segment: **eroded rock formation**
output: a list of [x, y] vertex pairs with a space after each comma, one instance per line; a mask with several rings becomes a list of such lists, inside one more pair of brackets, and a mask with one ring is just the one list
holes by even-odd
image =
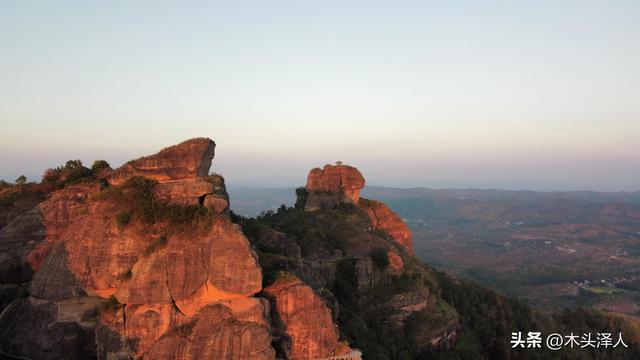
[[400, 216], [383, 203], [375, 200], [363, 199], [360, 202], [360, 206], [366, 210], [374, 229], [381, 230], [385, 232], [389, 235], [399, 244], [403, 246], [410, 255], [413, 255], [413, 245], [411, 232], [407, 225], [400, 217]]
[[[193, 139], [129, 163], [116, 170], [107, 169], [86, 181], [67, 185], [50, 193], [44, 201], [22, 204], [0, 219], [0, 300], [4, 309], [0, 318], [0, 348], [7, 353], [39, 359], [80, 358], [119, 359], [274, 359], [278, 357], [296, 360], [321, 358], [351, 352], [347, 343], [339, 341], [337, 322], [354, 320], [362, 330], [363, 319], [376, 318], [400, 332], [419, 314], [430, 314], [440, 299], [429, 285], [429, 272], [409, 257], [412, 252], [411, 234], [403, 220], [383, 203], [360, 198], [359, 193], [365, 182], [358, 169], [341, 164], [312, 170], [296, 209], [284, 209], [271, 217], [290, 216], [296, 221], [284, 221], [279, 225], [259, 224], [245, 229], [252, 238], [251, 245], [239, 225], [232, 223], [224, 178], [208, 174], [216, 145], [209, 139]], [[454, 341], [457, 318], [449, 316], [437, 327], [421, 324], [412, 336], [413, 343], [424, 350], [437, 343]], [[292, 276], [272, 277], [282, 271]]]
[[360, 198], [360, 189], [364, 188], [365, 182], [364, 177], [356, 168], [342, 164], [336, 165], [331, 165], [327, 164], [322, 169], [318, 168], [311, 169], [307, 179], [306, 189], [309, 193], [308, 197], [305, 204], [305, 210], [310, 211], [321, 209], [332, 208], [342, 203], [348, 203], [357, 204]]
[[214, 209], [220, 214], [229, 208], [229, 199], [225, 188], [224, 179], [218, 175], [208, 175], [215, 150], [215, 144], [211, 139], [199, 138], [189, 140], [162, 150], [156, 154], [130, 161], [110, 174], [106, 178], [111, 185], [118, 185], [135, 176], [140, 176], [157, 181], [158, 185], [154, 187], [154, 195], [160, 200], [179, 205], [203, 205]]
[[[0, 271], [5, 283], [30, 281], [27, 298], [15, 300], [0, 319], [2, 333], [1, 348], [9, 353], [27, 355], [37, 359], [94, 357], [120, 359], [142, 356], [155, 359], [198, 359], [202, 358], [249, 359], [272, 359], [276, 356], [272, 347], [268, 303], [253, 296], [262, 290], [262, 273], [255, 254], [239, 226], [232, 223], [227, 216], [228, 198], [222, 176], [208, 175], [215, 144], [210, 139], [194, 139], [166, 149], [155, 155], [130, 162], [107, 176], [111, 186], [119, 186], [134, 176], [142, 176], [156, 181], [151, 193], [158, 203], [204, 206], [212, 209], [211, 220], [184, 226], [178, 230], [168, 219], [146, 223], [136, 218], [118, 223], [116, 215], [128, 212], [124, 205], [105, 196], [98, 183], [72, 185], [53, 193], [35, 208], [15, 217], [0, 232]], [[32, 326], [41, 329], [31, 335]]]
[[323, 169], [317, 168], [312, 169], [308, 176], [304, 198], [298, 200], [303, 202], [304, 211], [314, 211], [322, 209], [333, 209], [342, 203], [346, 203], [358, 205], [365, 210], [368, 214], [374, 230], [380, 230], [388, 234], [399, 244], [405, 248], [408, 254], [413, 255], [412, 235], [406, 223], [392, 210], [386, 205], [378, 201], [360, 198], [360, 190], [365, 186], [365, 180], [361, 173], [354, 167], [341, 164], [337, 165], [325, 165]]
[[296, 278], [292, 277], [279, 280], [264, 290], [272, 304], [274, 321], [283, 333], [290, 341], [286, 349], [288, 357], [294, 360], [323, 358], [334, 355], [339, 348], [339, 337], [338, 330], [332, 319], [331, 312], [322, 299], [309, 287]]
[[110, 184], [115, 185], [122, 183], [128, 179], [135, 176], [141, 176], [161, 182], [185, 179], [202, 178], [208, 175], [215, 152], [215, 144], [211, 139], [205, 138], [195, 138], [164, 149], [156, 154], [130, 161], [108, 176], [108, 180]]

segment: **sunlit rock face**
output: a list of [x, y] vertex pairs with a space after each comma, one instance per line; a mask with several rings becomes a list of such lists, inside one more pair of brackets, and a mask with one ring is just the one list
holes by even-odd
[[15, 244], [13, 253], [0, 257], [0, 275], [9, 283], [30, 280], [27, 297], [15, 300], [0, 321], [1, 334], [0, 347], [10, 353], [41, 359], [67, 358], [66, 350], [74, 358], [128, 359], [142, 356], [153, 359], [274, 359], [268, 302], [254, 296], [262, 290], [262, 272], [254, 252], [239, 226], [231, 222], [227, 213], [228, 199], [223, 178], [218, 175], [208, 175], [215, 145], [210, 139], [194, 139], [166, 149], [154, 155], [130, 162], [107, 176], [112, 188], [132, 177], [141, 176], [157, 181], [152, 188], [152, 196], [159, 202], [186, 206], [205, 206], [212, 210], [211, 221], [178, 229], [166, 220], [147, 224], [135, 219], [123, 226], [116, 221], [116, 215], [124, 211], [124, 205], [101, 196], [105, 190], [96, 182], [69, 186], [53, 193], [31, 211], [24, 213], [2, 228], [0, 246]]
[[121, 183], [134, 176], [143, 176], [147, 178], [159, 181], [159, 182], [204, 177], [208, 175], [215, 152], [215, 144], [211, 139], [205, 138], [198, 138], [189, 140], [162, 150], [156, 154], [130, 161], [108, 176], [108, 180], [110, 184], [115, 185]]
[[338, 330], [332, 319], [331, 312], [322, 299], [308, 286], [296, 278], [279, 280], [264, 290], [272, 305], [274, 321], [282, 332], [291, 341], [285, 349], [289, 358], [296, 360], [321, 358], [334, 355], [339, 348], [338, 335]]
[[225, 186], [224, 180], [219, 174], [208, 175], [215, 152], [215, 144], [212, 140], [205, 138], [195, 138], [164, 149], [156, 154], [130, 161], [105, 177], [110, 185], [118, 185], [135, 176], [141, 176], [159, 182], [154, 188], [154, 195], [160, 200], [179, 205], [202, 205], [214, 209], [218, 213], [222, 213], [229, 209], [229, 199]]
[[305, 210], [311, 211], [336, 207], [341, 203], [348, 203], [357, 204], [360, 197], [360, 190], [365, 186], [365, 180], [361, 173], [355, 168], [350, 166], [339, 164], [341, 165], [325, 165], [322, 169], [318, 168], [311, 169], [307, 179], [306, 189], [309, 193], [305, 205]]
[[191, 205], [202, 205], [209, 208], [214, 209], [216, 213], [220, 214], [228, 210], [229, 206], [229, 199], [223, 179], [220, 175], [213, 175], [201, 178], [186, 179], [166, 181], [160, 182], [154, 186], [154, 196], [159, 200], [178, 205], [186, 206]]
[[360, 206], [365, 209], [370, 219], [374, 229], [381, 230], [385, 232], [395, 240], [396, 242], [404, 247], [409, 255], [413, 255], [413, 250], [412, 235], [407, 225], [400, 217], [400, 216], [383, 203], [378, 201], [366, 199], [362, 198], [360, 202]]
[[[189, 320], [176, 327], [158, 340], [154, 342], [144, 354], [143, 358], [158, 359], [226, 359], [249, 360], [268, 360], [275, 359], [275, 352], [271, 345], [271, 335], [268, 328], [264, 323], [256, 322], [252, 318], [245, 315], [235, 313], [233, 305], [217, 303], [205, 307]], [[256, 315], [263, 318], [267, 308], [263, 302], [257, 302], [255, 306]]]
[[310, 171], [305, 189], [304, 199], [299, 199], [303, 204], [305, 211], [315, 211], [323, 209], [332, 209], [344, 203], [359, 205], [368, 215], [374, 230], [380, 230], [386, 233], [405, 249], [409, 255], [413, 255], [412, 235], [407, 225], [398, 215], [382, 202], [360, 198], [360, 190], [365, 186], [365, 179], [358, 169], [351, 166], [339, 164], [340, 165], [326, 165], [321, 169], [316, 167]]

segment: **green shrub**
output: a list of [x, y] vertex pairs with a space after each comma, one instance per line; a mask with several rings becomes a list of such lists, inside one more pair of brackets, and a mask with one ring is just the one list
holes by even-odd
[[27, 183], [27, 179], [24, 175], [20, 175], [15, 181], [16, 185], [21, 186], [25, 185]]
[[196, 322], [194, 319], [193, 321], [192, 321], [174, 326], [172, 330], [174, 333], [181, 337], [188, 337], [192, 332]]
[[128, 211], [123, 211], [119, 213], [118, 213], [116, 217], [116, 221], [119, 226], [122, 227], [126, 225], [130, 222], [131, 218], [131, 213]]
[[0, 196], [0, 209], [3, 208], [7, 208], [13, 205], [18, 198], [20, 193], [16, 191], [10, 191]]
[[116, 295], [112, 295], [104, 301], [101, 306], [101, 310], [106, 311], [111, 311], [117, 309], [121, 304], [115, 296]]
[[298, 277], [294, 274], [290, 272], [284, 271], [278, 271], [275, 275], [275, 280], [278, 281], [291, 281], [298, 280]]
[[387, 251], [383, 248], [380, 247], [373, 249], [370, 254], [372, 260], [374, 264], [377, 268], [382, 269], [386, 268], [389, 264], [389, 261]]
[[0, 190], [1, 190], [12, 187], [14, 185], [4, 180], [0, 180]]
[[51, 186], [54, 190], [64, 188], [65, 186], [82, 182], [94, 180], [91, 169], [84, 167], [80, 160], [68, 160], [64, 166], [60, 166], [54, 169], [47, 169], [43, 175], [42, 183]]
[[90, 170], [94, 175], [101, 170], [105, 169], [109, 169], [111, 168], [109, 163], [107, 161], [103, 160], [96, 160], [92, 165]]
[[215, 213], [207, 208], [199, 205], [195, 205], [183, 206], [161, 202], [155, 199], [153, 192], [153, 188], [157, 182], [141, 177], [134, 177], [119, 186], [106, 187], [95, 197], [100, 200], [112, 200], [125, 208], [130, 214], [132, 219], [139, 219], [143, 224], [150, 225], [160, 221], [165, 221], [174, 225], [185, 225], [199, 223], [206, 225], [210, 224], [215, 215]]
[[304, 187], [299, 187], [295, 190], [296, 198], [296, 202], [294, 206], [297, 209], [303, 209], [309, 194], [308, 190]]

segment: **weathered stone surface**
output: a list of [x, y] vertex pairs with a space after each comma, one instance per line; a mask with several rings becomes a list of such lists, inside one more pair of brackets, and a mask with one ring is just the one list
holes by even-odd
[[384, 302], [378, 305], [378, 309], [388, 314], [388, 318], [390, 322], [399, 328], [403, 326], [406, 320], [414, 313], [422, 311], [431, 306], [435, 301], [433, 295], [429, 293], [427, 289], [420, 289], [413, 291], [409, 291], [396, 294]]
[[[115, 215], [120, 211], [117, 204], [91, 199], [97, 190], [86, 186], [81, 187], [70, 187], [56, 192], [47, 200], [39, 205], [46, 228], [46, 239], [31, 252], [28, 257], [34, 268], [38, 269], [56, 244], [63, 243], [66, 254], [67, 268], [79, 282], [81, 288], [89, 294], [107, 297], [114, 293], [122, 275], [128, 272], [148, 246], [150, 236], [142, 233], [135, 226], [119, 227], [115, 220]], [[62, 267], [60, 272], [56, 271], [48, 275], [49, 282], [64, 281], [66, 274]], [[60, 277], [59, 281], [53, 278]]]
[[341, 193], [316, 192], [312, 192], [307, 195], [304, 207], [305, 211], [314, 211], [322, 209], [332, 209], [338, 206], [343, 203], [350, 203], [346, 198], [345, 194]]
[[229, 209], [229, 200], [222, 175], [208, 175], [214, 155], [215, 144], [211, 139], [199, 138], [186, 141], [165, 149], [156, 154], [131, 161], [106, 176], [109, 183], [115, 185], [122, 183], [133, 176], [142, 176], [159, 182], [153, 188], [154, 195], [159, 201], [180, 205], [202, 205], [213, 209], [218, 215]]
[[67, 321], [64, 317], [60, 318], [55, 302], [30, 297], [25, 299], [17, 299], [5, 310], [0, 322], [0, 346], [4, 352], [34, 359], [95, 359], [95, 350], [94, 333], [92, 328], [86, 328], [80, 323], [72, 321]]
[[400, 217], [400, 216], [383, 203], [378, 201], [366, 199], [361, 199], [360, 206], [366, 210], [374, 229], [381, 230], [390, 235], [396, 242], [404, 247], [409, 255], [413, 255], [412, 235], [407, 225]]
[[201, 307], [217, 300], [252, 296], [260, 291], [262, 280], [261, 272], [256, 257], [238, 226], [225, 219], [217, 219], [209, 231], [198, 235], [179, 234], [169, 237], [166, 246], [159, 248], [135, 264], [131, 270], [131, 279], [125, 282], [117, 289], [116, 296], [120, 302], [128, 304], [168, 304], [174, 301], [187, 313], [194, 313]]
[[395, 250], [390, 250], [387, 252], [387, 256], [389, 261], [389, 265], [388, 267], [392, 274], [397, 275], [403, 274], [402, 273], [404, 269], [404, 263], [402, 259]]
[[338, 331], [336, 326], [333, 322], [331, 312], [320, 297], [309, 287], [296, 278], [290, 279], [281, 279], [263, 290], [272, 305], [272, 316], [276, 325], [291, 340], [287, 350], [290, 359], [312, 359], [325, 357], [333, 355], [338, 347]]
[[215, 151], [215, 144], [211, 139], [205, 138], [198, 138], [189, 140], [162, 150], [157, 154], [140, 158], [129, 162], [118, 169], [113, 173], [107, 177], [108, 182], [113, 185], [119, 184], [134, 176], [141, 176], [159, 181], [159, 182], [182, 179], [204, 177], [208, 174]]
[[53, 250], [49, 254], [41, 266], [39, 271], [35, 274], [29, 286], [29, 294], [36, 297], [53, 301], [71, 297], [87, 295], [80, 285], [80, 280], [68, 269], [68, 258], [64, 243], [58, 242], [53, 246]]
[[305, 206], [305, 210], [310, 211], [319, 209], [335, 207], [340, 203], [358, 203], [360, 190], [364, 187], [365, 183], [364, 177], [356, 168], [345, 165], [331, 165], [327, 164], [322, 169], [318, 168], [312, 169], [309, 174], [307, 180], [306, 188], [309, 193]]
[[288, 257], [301, 258], [301, 249], [293, 239], [291, 239], [281, 232], [279, 232], [270, 228], [266, 228], [260, 232], [258, 242], [262, 248], [266, 249], [272, 253], [281, 254]]
[[221, 303], [217, 303], [203, 307], [192, 320], [174, 328], [153, 344], [153, 346], [143, 354], [144, 358], [157, 359], [194, 359], [265, 360], [275, 359], [275, 353], [271, 345], [271, 336], [268, 329], [265, 325], [251, 321], [247, 321], [238, 318], [230, 308]]
[[39, 191], [32, 192], [27, 189], [21, 191], [20, 187], [12, 187], [0, 191], [0, 198], [4, 198], [6, 199], [14, 196], [17, 198], [10, 204], [0, 206], [0, 228], [2, 228], [15, 218], [33, 209], [37, 204], [43, 200], [43, 196]]
[[39, 209], [35, 208], [15, 217], [6, 225], [0, 229], [0, 283], [20, 283], [30, 280], [34, 272], [33, 266], [28, 262], [28, 256], [34, 248], [44, 241], [45, 237], [45, 228], [43, 218]]
[[161, 201], [184, 206], [193, 205], [201, 205], [213, 209], [216, 213], [220, 214], [226, 211], [229, 206], [229, 198], [222, 177], [218, 176], [211, 176], [206, 178], [199, 178], [176, 180], [161, 182], [155, 185], [153, 189], [155, 197]]
[[52, 248], [52, 246], [63, 238], [63, 233], [68, 230], [70, 224], [77, 223], [79, 219], [86, 218], [89, 211], [89, 199], [90, 195], [98, 190], [98, 185], [74, 185], [55, 192], [46, 200], [41, 203], [37, 207], [42, 215], [45, 228], [45, 241], [41, 243], [32, 251], [28, 254], [28, 260], [31, 266], [37, 270]]

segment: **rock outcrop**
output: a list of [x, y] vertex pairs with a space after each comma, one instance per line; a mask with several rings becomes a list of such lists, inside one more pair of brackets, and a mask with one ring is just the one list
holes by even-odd
[[0, 229], [0, 283], [22, 283], [30, 280], [33, 275], [34, 270], [28, 259], [29, 255], [45, 238], [45, 229], [43, 217], [39, 209], [33, 207], [33, 209], [15, 217], [7, 224]]
[[355, 204], [366, 210], [374, 230], [380, 230], [386, 233], [405, 249], [409, 255], [413, 255], [412, 235], [406, 223], [392, 210], [386, 205], [378, 201], [360, 198], [360, 190], [365, 186], [365, 180], [361, 173], [354, 167], [340, 164], [338, 165], [325, 165], [323, 169], [315, 168], [310, 171], [305, 189], [304, 197], [298, 200], [302, 205], [305, 211], [316, 211], [322, 209], [332, 209], [343, 203]]
[[[347, 342], [340, 342], [337, 322], [348, 326], [342, 329], [349, 340], [370, 339], [376, 325], [387, 324], [400, 334], [419, 315], [429, 315], [441, 300], [428, 269], [412, 260], [411, 232], [399, 216], [381, 202], [359, 198], [365, 180], [356, 168], [340, 164], [312, 170], [295, 208], [283, 209], [262, 219], [241, 219], [229, 213], [229, 199], [222, 176], [209, 174], [216, 144], [208, 139], [193, 139], [123, 165], [114, 171], [109, 168], [80, 181], [52, 189], [44, 200], [25, 202], [0, 219], [0, 305], [0, 349], [9, 354], [37, 359], [83, 358], [114, 359], [276, 359], [306, 360], [344, 355], [352, 351]], [[446, 313], [441, 325], [417, 324], [410, 336], [411, 346], [421, 351], [456, 338], [451, 332], [459, 322], [455, 316]], [[244, 227], [252, 244], [232, 218]], [[364, 338], [352, 331], [369, 333]]]
[[390, 236], [399, 244], [405, 248], [408, 254], [413, 255], [413, 245], [411, 232], [407, 225], [400, 217], [400, 216], [383, 203], [375, 200], [361, 199], [360, 206], [366, 210], [374, 229], [384, 231]]
[[312, 359], [322, 358], [335, 355], [339, 348], [339, 337], [338, 330], [332, 319], [331, 312], [322, 299], [308, 286], [295, 277], [280, 279], [265, 289], [264, 292], [271, 302], [274, 321], [277, 327], [288, 340], [284, 350], [287, 354], [288, 358], [293, 360]]
[[[249, 360], [269, 360], [275, 358], [275, 353], [271, 345], [271, 335], [266, 324], [256, 322], [252, 319], [241, 315], [235, 314], [233, 308], [221, 303], [205, 306], [193, 319], [174, 328], [159, 339], [144, 354], [144, 358], [157, 359], [226, 359]], [[260, 311], [266, 311], [265, 303], [257, 302]]]
[[[228, 198], [222, 176], [208, 175], [215, 145], [210, 139], [194, 139], [166, 149], [155, 155], [132, 161], [106, 176], [111, 186], [117, 188], [133, 177], [142, 176], [155, 181], [152, 185], [153, 202], [186, 206], [204, 206], [212, 210], [205, 221], [185, 224], [180, 228], [167, 219], [145, 223], [140, 218], [132, 218], [125, 205], [108, 197], [110, 189], [102, 190], [99, 183], [72, 185], [54, 192], [34, 209], [17, 216], [1, 229], [0, 254], [0, 274], [7, 282], [29, 281], [28, 296], [14, 301], [0, 318], [2, 333], [0, 348], [12, 354], [41, 359], [66, 358], [90, 358], [121, 359], [142, 356], [155, 359], [274, 359], [268, 305], [265, 300], [253, 296], [262, 290], [262, 273], [256, 256], [239, 226], [232, 223], [227, 214]], [[117, 222], [117, 214], [128, 213], [126, 221]], [[32, 326], [38, 326], [38, 332], [30, 334]]]
[[161, 182], [185, 179], [201, 178], [208, 175], [215, 152], [215, 144], [211, 139], [205, 138], [195, 138], [164, 149], [156, 154], [130, 161], [108, 176], [107, 180], [113, 185], [119, 184], [134, 176], [141, 176]]
[[342, 164], [336, 165], [331, 165], [327, 164], [322, 169], [318, 168], [311, 169], [307, 179], [306, 189], [309, 193], [305, 205], [305, 210], [310, 211], [335, 207], [341, 203], [348, 203], [357, 204], [360, 198], [360, 190], [364, 187], [365, 183], [364, 177], [356, 168]]
[[162, 150], [156, 154], [130, 161], [105, 177], [111, 186], [121, 184], [134, 176], [141, 176], [159, 182], [154, 188], [154, 195], [160, 200], [179, 205], [203, 205], [212, 209], [221, 214], [229, 208], [229, 199], [225, 188], [224, 179], [218, 175], [208, 175], [215, 152], [215, 144], [212, 140], [204, 138], [195, 138]]

